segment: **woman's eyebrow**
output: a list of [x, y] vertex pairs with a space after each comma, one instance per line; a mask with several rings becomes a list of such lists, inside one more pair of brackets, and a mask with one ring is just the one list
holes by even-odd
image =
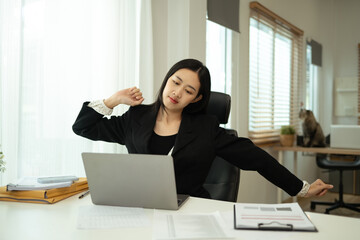
[[175, 75], [176, 78], [183, 82], [183, 81], [179, 76]]

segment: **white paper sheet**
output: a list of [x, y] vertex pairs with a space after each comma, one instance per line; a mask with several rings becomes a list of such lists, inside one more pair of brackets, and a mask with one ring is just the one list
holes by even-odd
[[49, 189], [67, 187], [71, 186], [73, 182], [71, 181], [67, 182], [51, 183], [42, 184], [37, 182], [38, 177], [28, 176], [20, 178], [15, 184], [9, 183], [7, 186], [8, 191], [13, 190], [45, 190]]
[[231, 238], [226, 229], [223, 220], [218, 212], [206, 214], [186, 214], [170, 213], [155, 211], [154, 215], [153, 238], [154, 239], [162, 240], [167, 239], [194, 239]]
[[100, 229], [119, 228], [142, 227], [146, 227], [150, 226], [150, 222], [144, 211], [144, 209], [140, 208], [115, 207], [111, 206], [105, 206], [92, 205], [88, 206], [80, 206], [79, 209], [78, 222], [77, 227], [80, 229]]

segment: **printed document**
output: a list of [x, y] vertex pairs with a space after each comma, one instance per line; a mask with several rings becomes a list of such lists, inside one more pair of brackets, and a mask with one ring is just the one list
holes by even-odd
[[214, 238], [218, 239], [231, 238], [226, 228], [223, 220], [218, 212], [205, 214], [197, 213], [191, 214], [169, 213], [167, 212], [155, 211], [154, 216], [154, 220], [153, 239], [159, 240], [162, 239], [214, 239]]
[[150, 226], [150, 222], [144, 211], [144, 209], [140, 208], [121, 207], [113, 206], [105, 206], [92, 205], [88, 206], [83, 206], [79, 207], [78, 223], [77, 226], [80, 229], [109, 229], [118, 228], [141, 227], [146, 227]]
[[316, 228], [303, 211], [297, 203], [279, 204], [257, 204], [239, 203], [234, 204], [235, 226], [236, 229], [245, 229], [272, 230], [305, 231], [317, 231]]

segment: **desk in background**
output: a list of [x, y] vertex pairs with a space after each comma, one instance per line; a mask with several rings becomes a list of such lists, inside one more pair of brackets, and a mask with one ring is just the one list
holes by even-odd
[[[77, 222], [79, 206], [92, 205], [90, 195], [80, 200], [77, 195], [52, 205], [9, 202], [0, 202], [0, 239], [3, 240], [60, 240], [86, 240], [103, 239], [111, 240], [113, 239], [140, 240], [152, 239], [152, 223], [149, 227], [91, 230], [81, 230], [77, 229]], [[280, 232], [285, 239], [292, 239], [305, 240], [309, 239], [326, 240], [336, 240], [344, 238], [351, 240], [359, 239], [360, 233], [360, 219], [314, 213], [309, 212], [307, 214], [318, 229], [318, 232]], [[234, 203], [229, 202], [196, 198], [191, 197], [177, 213], [209, 213], [217, 211], [224, 212], [232, 212]], [[240, 230], [236, 233], [242, 235], [235, 238], [244, 240], [257, 238], [260, 231]], [[153, 221], [154, 210], [150, 209], [144, 209], [151, 222]], [[266, 239], [270, 239], [276, 233], [266, 232], [267, 235]]]
[[[288, 147], [276, 146], [273, 148], [279, 152], [278, 159], [279, 163], [283, 165], [284, 157], [284, 152], [287, 151], [293, 152], [294, 162], [294, 168], [293, 172], [296, 176], [298, 175], [297, 164], [297, 152], [309, 153], [322, 154], [331, 154], [352, 155], [356, 155], [354, 156], [360, 155], [360, 149], [352, 149], [330, 148], [320, 148], [298, 147]], [[282, 199], [282, 190], [278, 188], [277, 196], [277, 200], [279, 204], [280, 203]]]

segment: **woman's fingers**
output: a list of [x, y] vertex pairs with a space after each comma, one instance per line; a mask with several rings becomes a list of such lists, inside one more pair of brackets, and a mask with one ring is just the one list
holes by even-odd
[[134, 106], [141, 104], [144, 100], [143, 96], [142, 98], [142, 93], [139, 88], [135, 87], [129, 89], [130, 91], [130, 96], [132, 101], [134, 101], [129, 105]]
[[137, 99], [141, 99], [142, 97], [142, 91], [141, 93], [140, 89], [136, 89], [134, 90], [133, 90], [131, 95], [132, 95], [133, 98]]
[[317, 180], [313, 182], [310, 186], [309, 190], [306, 196], [308, 197], [315, 196], [322, 196], [326, 194], [329, 189], [333, 188], [333, 185], [324, 183], [322, 180], [318, 179]]

